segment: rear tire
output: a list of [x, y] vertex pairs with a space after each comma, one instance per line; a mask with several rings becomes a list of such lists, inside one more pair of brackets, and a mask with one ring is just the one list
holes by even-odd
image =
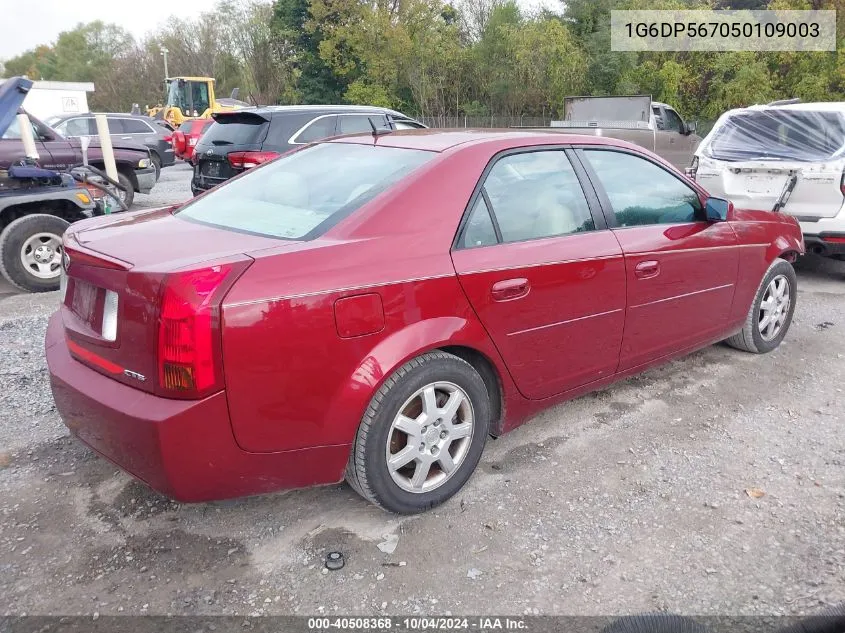
[[777, 348], [785, 337], [793, 318], [797, 297], [797, 277], [791, 263], [779, 258], [773, 261], [763, 278], [748, 313], [742, 330], [725, 341], [729, 346], [752, 353], [767, 353]]
[[488, 393], [482, 378], [469, 363], [449, 353], [434, 351], [411, 360], [391, 375], [373, 397], [359, 426], [347, 467], [346, 479], [361, 496], [388, 511], [404, 514], [418, 513], [443, 503], [461, 489], [475, 469], [481, 456], [489, 429], [491, 410]]
[[62, 244], [62, 236], [69, 225], [65, 220], [48, 214], [33, 214], [19, 218], [8, 225], [0, 234], [0, 272], [5, 279], [15, 287], [26, 292], [47, 292], [59, 289], [61, 269]]

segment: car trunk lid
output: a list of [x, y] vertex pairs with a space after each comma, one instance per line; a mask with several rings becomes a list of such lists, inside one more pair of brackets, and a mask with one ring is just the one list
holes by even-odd
[[227, 159], [231, 153], [260, 150], [267, 135], [270, 123], [266, 115], [253, 112], [234, 112], [232, 113], [219, 113], [214, 116], [215, 122], [203, 135], [195, 150], [196, 162], [196, 176], [202, 186], [211, 186], [221, 183], [244, 170], [235, 166]]
[[165, 209], [81, 222], [69, 229], [65, 237], [65, 260], [63, 264], [63, 295], [61, 311], [69, 348], [73, 356], [90, 367], [123, 383], [154, 393], [158, 390], [157, 346], [158, 342], [161, 294], [168, 275], [181, 271], [200, 269], [235, 259], [252, 261], [242, 253], [261, 251], [278, 245], [278, 240], [220, 229], [174, 217]]

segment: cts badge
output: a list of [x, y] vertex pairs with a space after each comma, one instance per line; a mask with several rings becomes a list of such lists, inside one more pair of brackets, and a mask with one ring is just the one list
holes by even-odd
[[123, 372], [125, 376], [135, 379], [142, 382], [146, 380], [145, 376], [139, 373], [126, 369], [124, 369]]

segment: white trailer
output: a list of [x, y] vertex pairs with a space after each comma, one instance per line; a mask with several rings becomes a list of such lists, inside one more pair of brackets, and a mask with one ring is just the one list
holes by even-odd
[[90, 112], [86, 94], [95, 91], [94, 83], [85, 82], [35, 81], [23, 103], [23, 108], [37, 118], [47, 122], [50, 117], [66, 114]]

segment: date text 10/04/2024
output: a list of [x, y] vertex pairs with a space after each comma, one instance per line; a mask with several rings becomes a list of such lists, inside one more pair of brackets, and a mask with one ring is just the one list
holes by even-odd
[[528, 631], [527, 623], [522, 619], [509, 617], [403, 617], [387, 617], [363, 618], [359, 617], [343, 618], [318, 617], [308, 619], [307, 628], [312, 631], [330, 630], [373, 631], [432, 631], [469, 630], [481, 632], [505, 630], [520, 631]]

